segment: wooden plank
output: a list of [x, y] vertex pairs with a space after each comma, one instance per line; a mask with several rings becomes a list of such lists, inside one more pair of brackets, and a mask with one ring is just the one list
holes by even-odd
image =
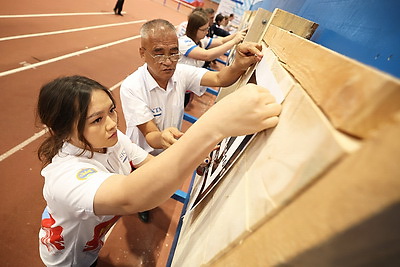
[[254, 42], [258, 43], [262, 40], [264, 35], [265, 35], [266, 27], [272, 15], [270, 11], [260, 8], [255, 12], [254, 13], [255, 15], [251, 17], [251, 22], [250, 26], [244, 39], [244, 41]]
[[241, 30], [246, 28], [249, 27], [250, 23], [250, 19], [252, 16], [254, 12], [255, 11], [252, 11], [248, 10], [244, 12], [241, 18], [241, 20], [238, 27], [238, 30]]
[[386, 125], [372, 137], [366, 140], [358, 151], [347, 157], [323, 176], [321, 179], [273, 217], [266, 221], [250, 235], [227, 253], [209, 262], [208, 266], [346, 266], [350, 264], [354, 266], [396, 266], [400, 263], [398, 256], [400, 252], [399, 242], [400, 238], [399, 220], [400, 204], [400, 169], [398, 163], [398, 159], [400, 155], [400, 114], [396, 113], [395, 123]]
[[271, 18], [270, 24], [288, 31], [292, 33], [307, 39], [310, 39], [319, 25], [312, 21], [308, 20], [304, 18], [288, 12], [281, 9], [276, 8], [273, 13]]
[[335, 126], [342, 131], [361, 138], [365, 138], [380, 126], [391, 121], [394, 113], [400, 110], [400, 80], [333, 51], [275, 26], [270, 25], [263, 39], [285, 65], [285, 67], [295, 78], [317, 103]]
[[[277, 8], [272, 13], [261, 8], [257, 10], [251, 18], [251, 26], [244, 40], [245, 41], [260, 43], [262, 40], [269, 26], [272, 25], [279, 27], [305, 38], [311, 38], [319, 24]], [[237, 82], [230, 86], [221, 88], [216, 100], [217, 102], [224, 97], [234, 91], [241, 86], [247, 83], [254, 71], [255, 66], [253, 66], [246, 71], [246, 72]]]
[[223, 253], [242, 238], [250, 234], [262, 220], [271, 215], [278, 208], [284, 205], [291, 199], [305, 186], [314, 180], [325, 170], [346, 154], [348, 150], [354, 149], [340, 139], [337, 132], [329, 123], [302, 88], [291, 79], [290, 84], [290, 76], [286, 71], [286, 78], [276, 65], [272, 73], [279, 73], [276, 77], [278, 84], [287, 87], [283, 90], [289, 92], [287, 97], [283, 104], [283, 110], [280, 116], [280, 122], [275, 129], [259, 133], [238, 161], [218, 185], [205, 204], [197, 206], [193, 211], [186, 214], [184, 226], [180, 234], [185, 236], [178, 244], [174, 257], [173, 266], [185, 266], [190, 265], [199, 266], [209, 261], [219, 253]]
[[[271, 17], [272, 13], [267, 10], [259, 8], [257, 11], [253, 12], [253, 15], [250, 20], [251, 25], [249, 28], [244, 41], [260, 43], [263, 38], [265, 34], [268, 22]], [[248, 80], [254, 71], [254, 66], [248, 69], [245, 74], [242, 75], [235, 83], [230, 86], [226, 87], [222, 87], [219, 91], [216, 101], [217, 102], [224, 97], [237, 89], [248, 82]], [[232, 58], [234, 58], [234, 52], [228, 61], [231, 62]]]

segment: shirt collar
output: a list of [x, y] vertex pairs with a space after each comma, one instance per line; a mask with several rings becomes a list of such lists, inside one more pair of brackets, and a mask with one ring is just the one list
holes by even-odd
[[[76, 156], [80, 155], [80, 156], [88, 158], [91, 158], [92, 154], [91, 151], [86, 150], [82, 154], [83, 149], [76, 146], [68, 142], [64, 142], [64, 143], [59, 153], [62, 156], [68, 156], [66, 155]], [[93, 157], [94, 159], [98, 156], [100, 156], [112, 153], [114, 150], [118, 149], [118, 146], [119, 142], [117, 142], [114, 146], [110, 147], [108, 147], [106, 153], [98, 153], [94, 152]], [[120, 135], [120, 131], [118, 129], [116, 134]]]

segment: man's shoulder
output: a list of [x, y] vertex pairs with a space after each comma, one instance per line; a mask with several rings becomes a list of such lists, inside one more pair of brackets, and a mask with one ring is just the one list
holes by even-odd
[[196, 72], [201, 71], [202, 68], [197, 67], [195, 66], [179, 63], [176, 66], [175, 74], [177, 75], [181, 75], [183, 74]]
[[[204, 68], [198, 67], [191, 65], [180, 63], [178, 64], [177, 64], [174, 76], [177, 80], [179, 80], [188, 82], [193, 81], [193, 78], [196, 77], [204, 75], [208, 70]], [[188, 79], [184, 79], [185, 76]]]

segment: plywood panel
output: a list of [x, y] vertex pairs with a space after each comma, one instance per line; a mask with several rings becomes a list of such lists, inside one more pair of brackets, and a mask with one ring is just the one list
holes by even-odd
[[400, 210], [400, 170], [398, 163], [400, 152], [400, 114], [397, 114], [396, 123], [386, 126], [365, 142], [359, 150], [346, 158], [324, 175], [321, 179], [273, 217], [265, 221], [261, 226], [228, 253], [210, 262], [210, 266], [348, 266], [397, 266], [399, 262], [398, 256], [400, 252], [400, 230], [398, 226], [400, 219], [398, 215]]
[[[342, 266], [350, 261], [364, 265], [371, 260], [379, 266], [398, 256], [400, 248], [392, 245], [400, 242], [399, 218], [400, 206], [400, 169], [397, 163], [400, 155], [399, 80], [320, 46], [274, 25], [271, 18], [263, 39], [270, 47], [263, 49], [268, 59], [268, 75], [272, 72], [274, 82], [287, 94], [280, 117], [280, 122], [276, 128], [259, 133], [247, 149], [223, 179], [197, 207], [186, 215], [172, 266]], [[285, 27], [297, 27], [296, 19], [284, 19], [286, 12], [275, 10], [276, 24]], [[245, 84], [254, 72], [252, 68], [235, 86]], [[341, 131], [359, 137], [355, 141]], [[201, 184], [198, 176], [195, 182], [194, 190]], [[312, 29], [314, 24], [306, 21], [307, 28]], [[378, 251], [383, 246], [387, 251]], [[379, 255], [373, 256], [377, 250]]]
[[250, 18], [254, 15], [252, 14], [256, 11], [252, 11], [248, 10], [244, 12], [241, 18], [240, 25], [239, 23], [238, 30], [244, 29], [249, 27], [250, 23]]
[[285, 30], [302, 37], [307, 39], [311, 38], [318, 26], [318, 24], [314, 22], [301, 17], [278, 8], [273, 11], [272, 18], [270, 21], [270, 24]]
[[[270, 20], [272, 13], [266, 10], [260, 8], [256, 11], [253, 11], [252, 15], [249, 20], [250, 26], [246, 35], [244, 41], [251, 42], [260, 43], [265, 33], [268, 22]], [[226, 87], [222, 87], [219, 91], [216, 101], [217, 102], [224, 97], [234, 91], [241, 86], [247, 83], [250, 77], [254, 71], [254, 66], [248, 69], [245, 74], [240, 77], [235, 83], [230, 86]], [[230, 58], [228, 62], [232, 61], [234, 57], [234, 53], [231, 53]]]
[[400, 80], [351, 59], [275, 26], [271, 25], [264, 36], [264, 40], [284, 64], [287, 69], [310, 95], [322, 109], [334, 125], [339, 129], [356, 136], [364, 138], [381, 125], [390, 121], [394, 113], [400, 110]]
[[[260, 43], [262, 40], [269, 26], [272, 25], [279, 27], [305, 38], [310, 38], [313, 34], [318, 26], [318, 24], [280, 9], [275, 9], [273, 13], [261, 8], [252, 13], [250, 20], [251, 26], [244, 40], [245, 41]], [[234, 91], [240, 86], [248, 82], [256, 66], [252, 66], [246, 72], [237, 82], [230, 86], [221, 88], [216, 100], [217, 102], [224, 97]]]
[[[328, 122], [321, 112], [315, 105], [302, 88], [297, 85], [289, 93], [284, 103], [278, 126], [272, 131], [264, 132], [258, 136], [249, 147], [243, 158], [249, 162], [245, 177], [249, 177], [248, 184], [248, 195], [252, 195], [252, 190], [262, 187], [266, 190], [265, 199], [272, 200], [275, 207], [281, 207], [294, 197], [300, 190], [315, 179], [328, 168], [348, 153], [358, 148], [358, 142], [354, 143], [339, 134]], [[252, 212], [249, 212], [249, 227], [252, 228], [268, 214], [262, 208], [256, 209], [261, 201], [250, 201], [248, 205]], [[342, 142], [342, 138], [346, 139], [346, 143]]]
[[[321, 112], [300, 86], [294, 83], [290, 84], [289, 94], [283, 104], [283, 110], [280, 116], [280, 122], [276, 128], [260, 133], [225, 177], [215, 189], [214, 193], [207, 199], [205, 204], [197, 206], [194, 210], [185, 215], [185, 226], [180, 234], [185, 237], [179, 241], [172, 266], [184, 266], [192, 264], [198, 266], [209, 261], [218, 254], [228, 250], [246, 236], [256, 229], [260, 222], [284, 205], [291, 199], [306, 185], [313, 181], [327, 168], [332, 165], [354, 148], [349, 149], [348, 143], [343, 143], [337, 132], [328, 122]], [[281, 78], [285, 83], [288, 87], [287, 79]]]

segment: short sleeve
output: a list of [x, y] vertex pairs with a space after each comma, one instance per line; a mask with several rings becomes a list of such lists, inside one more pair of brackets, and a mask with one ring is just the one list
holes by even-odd
[[134, 77], [129, 77], [122, 83], [120, 91], [120, 97], [123, 111], [127, 127], [133, 127], [147, 122], [153, 119], [153, 115], [151, 110], [147, 103], [149, 102], [144, 98], [148, 97], [145, 94], [146, 90], [141, 84], [135, 76], [139, 75], [132, 76]]
[[55, 209], [51, 206], [57, 205], [57, 210], [70, 214], [74, 214], [74, 217], [85, 219], [94, 215], [94, 198], [97, 191], [101, 184], [109, 177], [114, 174], [104, 170], [101, 166], [97, 166], [88, 162], [71, 162], [71, 164], [57, 164], [49, 169], [48, 167], [42, 171], [42, 174], [45, 178], [45, 185], [43, 190], [44, 196], [50, 208]]
[[208, 88], [200, 85], [202, 77], [205, 76], [203, 75], [209, 71], [205, 68], [201, 68], [187, 65], [178, 64], [176, 70], [179, 74], [179, 75], [182, 79], [181, 81], [186, 83], [184, 87], [186, 91], [187, 90], [191, 91], [194, 93], [199, 96], [203, 94], [206, 90]]
[[119, 141], [124, 148], [130, 161], [135, 165], [137, 165], [141, 163], [147, 158], [148, 154], [146, 151], [136, 144], [131, 142], [131, 140], [125, 135], [122, 132], [118, 131], [118, 135]]

